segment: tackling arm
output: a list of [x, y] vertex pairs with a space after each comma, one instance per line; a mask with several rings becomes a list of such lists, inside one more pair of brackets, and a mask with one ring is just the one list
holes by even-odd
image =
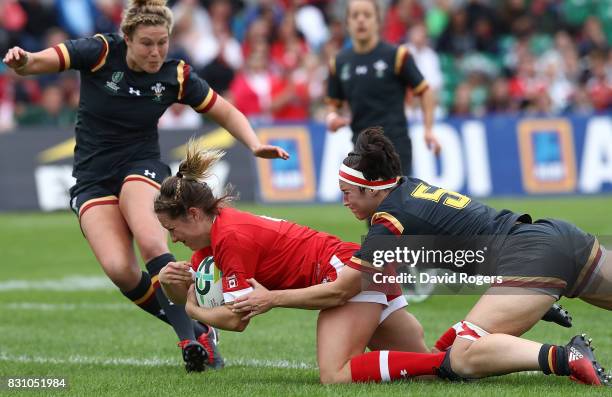
[[281, 307], [305, 309], [320, 310], [342, 305], [361, 291], [361, 272], [346, 266], [335, 281], [299, 289], [269, 291], [254, 280], [250, 280], [255, 291], [236, 299], [232, 310], [237, 313], [249, 312], [243, 319], [248, 319], [258, 314], [264, 313], [274, 307]]

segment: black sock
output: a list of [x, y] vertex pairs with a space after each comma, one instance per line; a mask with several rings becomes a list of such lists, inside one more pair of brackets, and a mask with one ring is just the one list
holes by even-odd
[[193, 325], [196, 338], [203, 334], [207, 333], [209, 328], [208, 327], [207, 325], [200, 322], [196, 320], [193, 320]]
[[547, 375], [552, 374], [550, 373], [560, 376], [569, 376], [570, 374], [569, 363], [568, 365], [566, 350], [564, 346], [552, 345], [545, 344], [541, 347], [538, 358], [540, 367], [543, 373]]
[[174, 255], [167, 253], [159, 256], [149, 261], [146, 265], [148, 271], [152, 278], [152, 281], [155, 288], [155, 293], [157, 300], [163, 309], [170, 323], [180, 340], [196, 340], [192, 321], [187, 315], [183, 305], [178, 305], [169, 301], [160, 287], [155, 287], [158, 283], [157, 276], [159, 272], [167, 263], [175, 261]]
[[129, 299], [140, 308], [153, 315], [164, 322], [169, 323], [168, 319], [165, 314], [155, 296], [155, 290], [151, 282], [151, 279], [148, 273], [142, 272], [140, 281], [136, 287], [129, 291], [121, 291], [123, 295]]

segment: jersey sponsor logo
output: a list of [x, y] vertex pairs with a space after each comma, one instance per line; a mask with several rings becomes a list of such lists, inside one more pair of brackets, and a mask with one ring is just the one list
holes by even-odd
[[350, 70], [351, 66], [350, 63], [347, 63], [342, 66], [340, 74], [340, 78], [342, 81], [346, 81], [350, 79]]
[[112, 72], [114, 73], [111, 75], [111, 81], [107, 81], [105, 87], [106, 88], [110, 90], [111, 92], [116, 93], [120, 88], [118, 84], [123, 78], [124, 73], [120, 71], [116, 72]]
[[137, 96], [141, 96], [141, 94], [140, 90], [134, 89], [133, 87], [129, 87], [129, 94], [135, 95]]
[[374, 68], [376, 72], [376, 78], [380, 78], [384, 77], [384, 73], [385, 71], [388, 67], [387, 63], [382, 60], [377, 60], [373, 65]]
[[154, 96], [153, 100], [157, 102], [161, 102], [162, 95], [166, 88], [161, 83], [157, 82], [156, 84], [150, 87], [153, 92], [154, 92]]
[[363, 75], [367, 74], [368, 69], [367, 65], [358, 65], [357, 67], [356, 65], [355, 71], [356, 75]]
[[236, 288], [237, 286], [237, 280], [236, 275], [233, 275], [227, 278], [228, 286], [231, 290], [231, 288]]

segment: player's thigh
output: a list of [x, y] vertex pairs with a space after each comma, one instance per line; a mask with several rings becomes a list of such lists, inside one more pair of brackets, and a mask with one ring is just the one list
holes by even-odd
[[167, 234], [159, 222], [154, 212], [153, 205], [155, 198], [159, 192], [157, 188], [144, 181], [138, 180], [126, 181], [122, 186], [119, 202], [120, 209], [133, 235], [142, 257], [145, 262], [162, 254], [168, 252], [167, 239]]
[[393, 312], [378, 326], [374, 334], [368, 344], [369, 350], [388, 350], [414, 352], [429, 352], [424, 340], [424, 332], [422, 326], [416, 317], [402, 308]]
[[522, 335], [535, 325], [550, 308], [552, 304], [556, 301], [556, 297], [529, 289], [514, 287], [492, 287], [482, 296], [464, 319], [491, 333], [503, 333], [516, 336]]
[[134, 253], [131, 233], [117, 205], [97, 205], [90, 208], [82, 214], [80, 220], [81, 228], [98, 261], [109, 278], [122, 290], [129, 290], [134, 288], [140, 280], [141, 272]]
[[612, 252], [607, 250], [606, 256], [596, 276], [596, 278], [592, 284], [587, 290], [585, 294], [579, 297], [584, 301], [591, 304], [608, 310], [612, 310]]
[[317, 357], [322, 383], [345, 383], [351, 381], [350, 367], [349, 362], [352, 357], [363, 353], [377, 326], [384, 305], [374, 303], [350, 302], [345, 305], [321, 311], [318, 318], [317, 327]]

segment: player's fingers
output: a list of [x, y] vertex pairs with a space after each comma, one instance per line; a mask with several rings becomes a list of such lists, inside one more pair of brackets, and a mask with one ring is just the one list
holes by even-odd
[[236, 313], [246, 312], [250, 311], [250, 305], [248, 302], [244, 302], [238, 303], [234, 302], [234, 303], [232, 306], [232, 311]]
[[288, 152], [287, 152], [281, 148], [277, 148], [277, 156], [285, 160], [289, 159], [290, 156], [289, 156]]

